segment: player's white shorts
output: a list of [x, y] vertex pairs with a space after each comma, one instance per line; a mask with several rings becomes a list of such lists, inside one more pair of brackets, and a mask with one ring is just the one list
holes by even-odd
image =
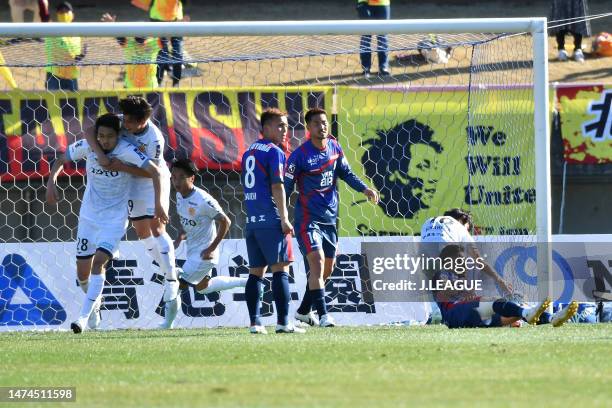
[[77, 243], [76, 254], [77, 258], [85, 258], [93, 256], [98, 248], [109, 254], [111, 257], [116, 255], [119, 243], [124, 235], [127, 227], [127, 220], [123, 223], [110, 223], [100, 224], [88, 219], [80, 219], [78, 224], [77, 235]]
[[[139, 180], [133, 180], [130, 184], [130, 190], [128, 202], [129, 218], [133, 220], [148, 218], [153, 218], [155, 214], [155, 195], [152, 180], [148, 179], [141, 179]], [[161, 181], [161, 203], [167, 214], [169, 210], [170, 194], [170, 179], [167, 171], [162, 170]]]
[[199, 252], [188, 257], [182, 268], [182, 271], [179, 271], [179, 279], [183, 280], [192, 285], [196, 285], [206, 277], [210, 277], [212, 273], [212, 269], [218, 265], [218, 261], [214, 259], [210, 260], [202, 260]]

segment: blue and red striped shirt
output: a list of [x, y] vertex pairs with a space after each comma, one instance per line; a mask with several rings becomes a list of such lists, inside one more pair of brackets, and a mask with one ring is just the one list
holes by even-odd
[[284, 152], [272, 142], [266, 139], [260, 139], [253, 143], [242, 156], [241, 169], [242, 167], [241, 180], [244, 190], [244, 200], [247, 214], [246, 229], [280, 228], [280, 218], [277, 206], [273, 199], [271, 188], [272, 184], [283, 183], [283, 176], [286, 159]]
[[299, 195], [295, 210], [295, 224], [300, 227], [314, 221], [323, 224], [335, 224], [338, 213], [338, 195], [336, 182], [338, 178], [344, 180], [350, 187], [359, 192], [363, 192], [367, 187], [352, 171], [339, 144], [334, 138], [330, 137], [325, 148], [319, 149], [309, 140], [304, 143], [293, 152], [288, 159], [285, 174], [285, 188], [287, 196], [291, 194], [296, 183]]

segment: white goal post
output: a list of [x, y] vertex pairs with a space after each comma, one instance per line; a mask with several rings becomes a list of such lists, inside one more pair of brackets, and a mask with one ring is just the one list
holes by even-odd
[[[541, 297], [549, 296], [548, 279], [552, 263], [551, 250], [548, 244], [552, 242], [551, 221], [551, 181], [550, 158], [550, 116], [548, 74], [548, 46], [547, 23], [546, 18], [495, 18], [493, 19], [441, 19], [419, 20], [414, 19], [365, 21], [358, 20], [334, 21], [265, 21], [251, 22], [247, 21], [239, 22], [198, 22], [176, 23], [139, 22], [95, 23], [73, 23], [69, 24], [53, 23], [18, 24], [0, 23], [0, 39], [15, 38], [80, 37], [103, 37], [109, 44], [109, 50], [114, 43], [114, 37], [183, 37], [188, 38], [205, 37], [210, 38], [223, 37], [314, 36], [321, 38], [327, 36], [350, 36], [387, 34], [395, 35], [466, 34], [487, 34], [492, 38], [481, 40], [484, 44], [495, 41], [500, 36], [507, 36], [511, 34], [526, 34], [530, 36], [531, 60], [521, 61], [521, 68], [531, 70], [532, 76], [520, 85], [532, 92], [528, 96], [532, 98], [533, 108], [533, 123], [529, 123], [529, 129], [533, 128], [533, 139], [530, 146], [533, 151], [533, 181], [535, 185], [535, 222], [533, 228], [529, 228], [529, 233], [510, 233], [518, 236], [523, 235], [529, 235], [528, 243], [538, 243], [537, 260], [538, 284], [538, 290]], [[285, 80], [271, 81], [275, 90], [284, 87], [288, 89], [297, 86], [308, 86], [315, 87], [319, 86], [319, 75], [324, 76], [324, 74], [316, 73], [303, 80], [293, 80], [282, 82]], [[329, 98], [326, 108], [336, 116], [341, 110], [336, 95], [338, 82], [345, 86], [344, 78], [340, 75], [334, 77], [331, 73], [326, 83], [333, 91], [333, 101]], [[426, 63], [416, 68], [416, 73], [420, 74], [429, 69], [427, 73], [431, 78], [440, 73], [442, 75], [452, 69], [462, 70], [463, 66], [434, 68]], [[209, 81], [210, 89], [232, 89], [232, 92], [239, 92], [241, 82], [230, 83], [222, 81], [217, 78]], [[90, 65], [128, 65], [126, 61], [105, 60], [106, 47], [102, 49]], [[228, 322], [221, 319], [215, 321], [222, 325], [241, 325], [247, 316], [246, 309], [242, 313], [241, 319], [235, 319]], [[471, 83], [472, 70], [467, 69], [471, 81], [467, 88], [469, 93], [473, 90], [486, 89], [487, 85]], [[20, 242], [14, 237], [0, 237], [0, 243], [18, 246]], [[370, 89], [377, 91], [389, 89], [389, 81], [385, 82], [381, 78], [381, 84], [375, 83]], [[0, 64], [24, 70], [30, 67], [21, 62], [12, 66], [5, 54], [6, 64]], [[335, 57], [336, 51], [327, 43], [322, 55]], [[224, 65], [227, 59], [230, 63], [244, 61], [223, 55], [220, 59]], [[507, 89], [512, 88], [514, 82], [510, 78], [507, 83], [501, 83], [498, 89]], [[251, 50], [245, 52], [246, 58], [254, 55], [253, 60], [259, 60], [262, 56]], [[466, 122], [469, 126], [474, 115], [482, 114], [482, 110], [476, 113], [468, 111]], [[417, 40], [411, 40], [410, 46], [401, 50], [417, 50]], [[282, 59], [286, 55], [275, 49], [275, 53], [271, 59]], [[235, 211], [231, 215], [242, 218], [241, 207], [232, 207]], [[231, 242], [226, 245], [240, 245], [235, 242], [243, 237], [235, 233]], [[0, 189], [7, 190], [11, 188], [10, 183], [3, 179]], [[348, 46], [340, 51], [346, 54], [354, 53], [354, 49]], [[292, 54], [292, 50], [288, 50], [287, 55], [291, 58], [299, 57], [299, 50]], [[497, 181], [495, 193], [502, 197], [501, 185]], [[233, 186], [228, 186], [232, 188], [232, 193], [239, 198], [241, 192]], [[493, 211], [504, 212], [504, 207], [499, 205], [495, 208], [487, 211]], [[409, 90], [412, 84], [405, 86], [404, 82], [396, 87]], [[128, 91], [123, 90], [117, 91], [113, 83], [112, 90], [121, 95]], [[7, 92], [8, 97], [19, 94], [20, 90], [15, 90], [14, 93]], [[86, 90], [98, 90], [103, 88], [93, 85]], [[218, 63], [212, 55], [206, 62]], [[262, 85], [245, 82], [245, 87]], [[486, 108], [486, 94], [480, 104]], [[117, 78], [118, 70], [107, 76]], [[463, 191], [460, 187], [456, 197], [462, 197]], [[390, 319], [386, 318], [370, 321], [376, 323]], [[316, 54], [317, 50], [313, 50], [311, 54], [307, 54], [309, 58]], [[495, 197], [492, 192], [488, 199], [494, 201]], [[40, 68], [45, 67], [41, 62], [35, 67]], [[344, 122], [353, 125], [352, 118]], [[296, 289], [301, 293], [304, 287], [300, 286]], [[70, 276], [69, 282], [74, 283], [74, 277]], [[512, 64], [508, 64], [507, 70], [512, 70]], [[465, 202], [469, 201], [467, 197], [468, 193], [466, 188]], [[240, 76], [240, 70], [236, 69], [236, 76]], [[40, 90], [40, 94], [44, 95], [48, 91]], [[300, 276], [300, 284], [304, 283], [304, 278]], [[240, 50], [240, 45], [234, 45], [235, 49]], [[484, 59], [483, 66], [487, 65], [488, 60]], [[237, 171], [233, 169], [227, 172], [234, 172], [236, 177]], [[305, 102], [310, 95], [302, 97]], [[506, 75], [505, 71], [501, 70], [501, 76]], [[390, 224], [395, 223], [396, 219], [391, 219]], [[357, 88], [364, 83], [356, 83]], [[268, 82], [264, 82], [264, 86], [269, 86]], [[426, 88], [430, 84], [425, 84], [422, 88]], [[508, 197], [512, 197], [508, 188]], [[189, 328], [189, 321], [184, 325]], [[198, 323], [199, 327], [207, 324]], [[146, 92], [157, 92], [150, 89]], [[339, 78], [335, 84], [334, 78]], [[79, 115], [77, 108], [75, 116]], [[226, 182], [222, 178], [220, 183]], [[170, 97], [165, 94], [166, 100]], [[388, 128], [391, 124], [385, 123]], [[510, 121], [517, 120], [512, 117]], [[381, 235], [394, 235], [382, 233]], [[126, 327], [139, 327], [135, 325]], [[95, 77], [95, 72], [90, 77]], [[72, 97], [69, 92], [67, 97]], [[532, 177], [530, 172], [527, 177]], [[203, 62], [202, 59], [195, 62]], [[3, 84], [0, 78], [0, 86]], [[354, 98], [362, 98], [361, 95]], [[518, 242], [522, 238], [517, 237]], [[345, 142], [340, 140], [341, 145]], [[1, 250], [0, 255], [4, 256]], [[288, 67], [293, 66], [288, 63]]]
[[93, 37], [142, 36], [232, 36], [315, 35], [357, 35], [382, 33], [395, 34], [440, 33], [531, 33], [533, 37], [533, 59], [534, 79], [533, 86], [535, 106], [534, 114], [535, 132], [536, 176], [537, 201], [536, 205], [537, 233], [538, 242], [551, 242], [551, 215], [550, 136], [549, 111], [547, 18], [492, 18], [490, 19], [464, 19], [450, 20], [446, 19], [370, 21], [300, 21], [214, 22], [163, 23], [155, 22], [122, 22], [110, 24], [102, 23], [74, 23], [69, 25], [58, 23], [14, 24], [10, 23], [0, 23], [0, 37], [47, 37], [70, 36]]

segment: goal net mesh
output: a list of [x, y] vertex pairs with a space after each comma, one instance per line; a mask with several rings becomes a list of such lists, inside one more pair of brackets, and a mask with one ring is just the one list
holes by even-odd
[[[259, 137], [258, 115], [268, 106], [288, 111], [289, 125], [288, 153], [307, 139], [303, 116], [307, 108], [326, 108], [336, 135], [354, 172], [382, 196], [377, 206], [339, 181], [339, 253], [336, 267], [325, 289], [329, 306], [346, 325], [422, 319], [424, 315], [417, 305], [375, 302], [365, 289], [369, 281], [359, 247], [361, 241], [412, 240], [425, 220], [455, 206], [473, 211], [476, 234], [511, 240], [529, 239], [535, 232], [535, 209], [532, 41], [530, 34], [424, 34], [388, 35], [389, 76], [379, 70], [377, 36], [371, 36], [372, 75], [365, 77], [359, 56], [363, 40], [357, 35], [192, 37], [185, 39], [180, 85], [174, 88], [168, 71], [159, 87], [126, 88], [126, 74], [154, 75], [157, 62], [175, 64], [174, 58], [159, 59], [157, 38], [137, 42], [130, 36], [121, 44], [114, 38], [83, 37], [73, 56], [59, 56], [50, 39], [1, 38], [0, 125], [0, 329], [67, 328], [79, 310], [83, 294], [75, 281], [75, 245], [80, 203], [85, 184], [83, 163], [68, 164], [58, 180], [62, 198], [57, 206], [45, 205], [45, 184], [51, 162], [70, 145], [91, 131], [97, 115], [118, 111], [117, 100], [132, 94], [143, 95], [154, 108], [152, 119], [166, 137], [165, 160], [190, 157], [201, 170], [196, 182], [217, 199], [233, 222], [215, 274], [247, 277], [249, 265], [243, 241], [245, 216], [240, 178], [240, 157], [248, 145]], [[102, 310], [102, 328], [152, 328], [161, 322], [162, 274], [129, 228], [118, 257], [108, 265]], [[249, 320], [242, 289], [202, 296], [190, 290], [183, 294], [183, 309], [178, 318], [179, 327], [245, 326]], [[45, 90], [47, 72], [74, 72], [78, 81], [78, 92]], [[291, 274], [292, 310], [296, 308], [305, 286], [304, 263], [298, 255]], [[270, 323], [275, 319], [270, 284], [267, 279], [263, 314]], [[169, 234], [176, 238], [178, 224], [172, 191]]]

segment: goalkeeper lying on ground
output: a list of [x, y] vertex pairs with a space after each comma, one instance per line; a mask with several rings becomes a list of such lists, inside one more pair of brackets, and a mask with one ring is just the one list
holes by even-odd
[[[552, 316], [545, 311], [552, 302], [548, 298], [532, 307], [524, 307], [515, 301], [501, 298], [486, 300], [476, 295], [474, 291], [458, 290], [440, 290], [433, 292], [433, 296], [441, 311], [443, 323], [450, 328], [498, 327], [509, 326], [522, 319], [529, 324], [541, 324], [550, 323], [555, 327], [559, 327], [574, 316], [578, 306], [577, 302], [572, 302]], [[455, 260], [459, 258], [465, 258], [464, 251], [460, 245], [450, 244], [445, 247], [439, 255], [445, 264], [448, 258], [454, 261], [448, 264], [456, 264]], [[433, 280], [436, 281], [434, 287], [444, 287], [443, 283], [447, 281], [456, 281], [465, 279], [464, 274], [459, 274], [452, 270], [442, 270], [435, 274]]]

